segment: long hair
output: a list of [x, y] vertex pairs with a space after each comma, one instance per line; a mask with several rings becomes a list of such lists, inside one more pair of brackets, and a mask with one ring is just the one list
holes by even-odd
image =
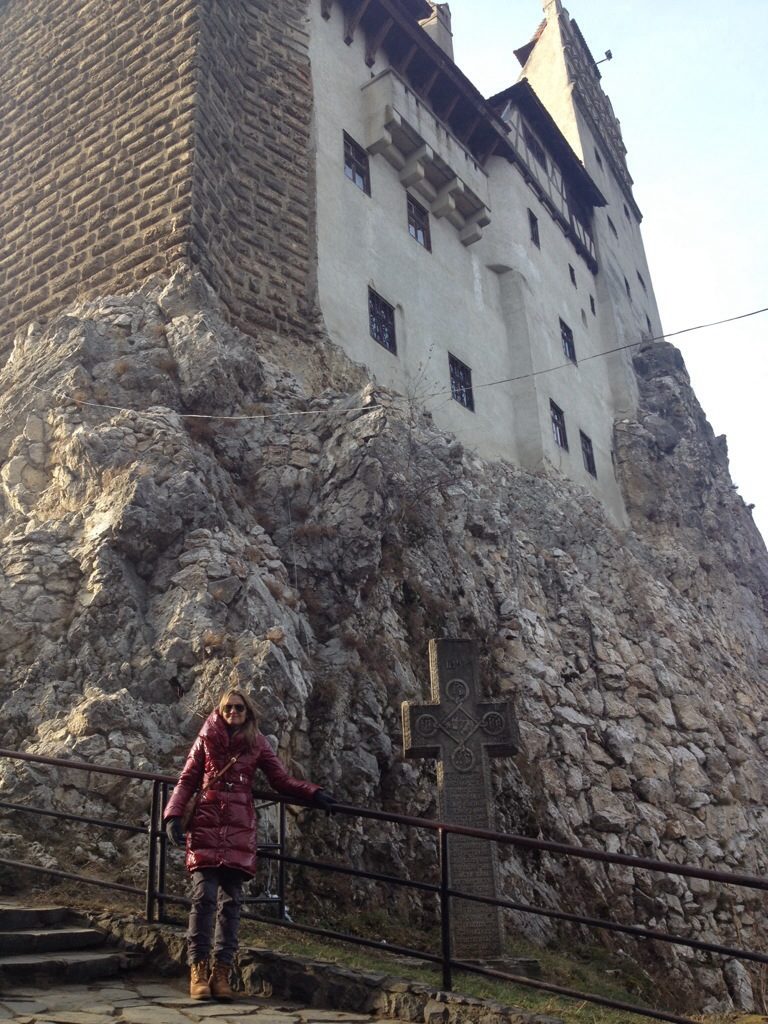
[[245, 721], [238, 731], [245, 738], [246, 744], [249, 748], [255, 746], [259, 730], [259, 716], [254, 702], [246, 695], [244, 691], [236, 687], [228, 687], [222, 692], [218, 705], [219, 714], [223, 716], [223, 709], [224, 705], [231, 702], [229, 698], [236, 697], [243, 701], [246, 709], [246, 716]]

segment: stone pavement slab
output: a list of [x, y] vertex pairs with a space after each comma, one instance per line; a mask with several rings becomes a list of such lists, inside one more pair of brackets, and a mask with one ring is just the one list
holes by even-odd
[[365, 1014], [357, 1014], [329, 1009], [300, 1009], [297, 1016], [302, 1023], [310, 1021], [314, 1024], [369, 1024], [371, 1017]]
[[284, 1001], [250, 996], [240, 996], [230, 1004], [191, 1001], [186, 994], [186, 979], [152, 979], [145, 977], [117, 981], [113, 979], [85, 984], [66, 984], [36, 988], [28, 984], [0, 992], [0, 1021], [9, 1024], [405, 1024], [391, 1019], [321, 1008], [315, 1009]]
[[[255, 1009], [260, 1009], [249, 998], [244, 998], [228, 1004], [211, 1002], [207, 1003], [200, 1003], [196, 1010], [201, 1019], [209, 1021], [213, 1024], [220, 1024], [219, 1017], [234, 1017], [252, 1014]], [[181, 1005], [165, 1001], [163, 1005]]]

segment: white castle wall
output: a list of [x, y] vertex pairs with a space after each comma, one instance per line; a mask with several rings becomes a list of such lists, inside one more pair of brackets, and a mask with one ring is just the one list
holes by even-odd
[[[363, 33], [345, 45], [340, 5], [332, 5], [330, 19], [322, 18], [319, 4], [311, 4], [310, 51], [313, 79], [317, 157], [317, 276], [319, 304], [331, 337], [384, 384], [417, 399], [433, 411], [436, 422], [486, 457], [504, 458], [533, 470], [549, 463], [596, 494], [620, 524], [627, 520], [612, 466], [613, 422], [635, 408], [635, 386], [627, 352], [611, 357], [589, 358], [647, 335], [646, 312], [657, 334], [658, 317], [638, 226], [625, 220], [620, 188], [607, 172], [598, 178], [586, 142], [578, 152], [606, 197], [620, 239], [612, 239], [605, 210], [597, 210], [595, 228], [600, 270], [596, 278], [518, 170], [503, 157], [492, 157], [483, 170], [388, 67], [382, 50], [372, 68], [366, 67]], [[370, 156], [372, 195], [368, 196], [343, 175], [343, 131], [366, 147], [382, 134], [383, 98], [394, 96], [422, 137], [440, 153], [490, 209], [491, 221], [480, 240], [466, 247], [448, 219], [431, 216], [432, 252], [425, 251], [407, 232], [406, 189], [382, 152]], [[557, 56], [557, 31], [539, 41], [554, 80], [540, 88], [572, 144], [589, 134], [567, 95], [555, 105], [551, 96], [561, 94], [566, 71]], [[397, 355], [388, 352], [369, 335], [367, 296], [369, 285], [396, 308]], [[448, 352], [472, 368], [475, 405], [474, 413], [450, 398]], [[566, 413], [569, 451], [556, 445], [550, 422], [550, 398]], [[559, 326], [560, 317], [573, 329], [578, 365], [568, 364], [563, 352]], [[585, 470], [578, 431], [592, 438], [598, 479]], [[531, 243], [527, 210], [538, 217], [541, 248]], [[547, 70], [536, 49], [536, 89]], [[633, 301], [626, 298], [624, 276], [633, 288]], [[643, 293], [635, 271], [641, 272], [649, 294]], [[430, 204], [416, 191], [412, 193], [424, 207]], [[569, 265], [575, 269], [576, 287], [571, 281]], [[521, 378], [493, 386], [482, 385]]]

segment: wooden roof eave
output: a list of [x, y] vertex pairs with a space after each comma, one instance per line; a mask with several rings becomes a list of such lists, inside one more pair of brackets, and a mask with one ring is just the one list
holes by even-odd
[[[387, 50], [395, 32], [407, 42], [407, 67], [398, 67], [399, 72], [409, 78], [411, 86], [452, 132], [473, 154], [481, 164], [496, 152], [514, 160], [514, 152], [508, 140], [506, 127], [500, 117], [466, 76], [462, 73], [451, 59], [414, 20], [409, 18], [397, 0], [352, 0], [352, 4], [346, 4], [350, 20], [364, 27], [373, 10], [382, 15], [387, 28], [385, 32], [374, 26], [370, 28], [370, 38]], [[413, 60], [427, 65], [423, 88], [413, 81]], [[438, 90], [446, 99], [446, 90], [453, 93], [439, 109], [435, 106], [433, 95]], [[367, 46], [367, 61], [375, 59], [375, 52]]]
[[559, 165], [564, 176], [593, 207], [607, 206], [607, 200], [570, 145], [552, 117], [531, 86], [527, 79], [523, 79], [488, 100], [497, 112], [508, 100], [519, 106], [533, 128], [537, 130]]

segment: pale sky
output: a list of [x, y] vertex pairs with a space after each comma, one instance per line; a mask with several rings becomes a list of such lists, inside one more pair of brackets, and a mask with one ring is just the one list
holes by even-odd
[[[768, 212], [765, 193], [768, 176], [768, 77], [765, 48], [768, 37], [768, 0], [566, 0], [564, 6], [577, 22], [596, 61], [610, 48], [614, 60], [600, 64], [603, 86], [621, 123], [636, 200], [644, 216], [641, 228], [664, 331], [671, 332], [768, 307]], [[716, 434], [727, 434], [732, 477], [764, 537], [768, 540], [768, 479], [764, 470], [768, 440], [768, 312], [739, 321], [669, 339], [682, 350], [695, 392]], [[512, 51], [530, 39], [543, 16], [541, 0], [451, 0], [456, 62], [484, 95], [489, 96], [515, 82], [521, 69]]]

